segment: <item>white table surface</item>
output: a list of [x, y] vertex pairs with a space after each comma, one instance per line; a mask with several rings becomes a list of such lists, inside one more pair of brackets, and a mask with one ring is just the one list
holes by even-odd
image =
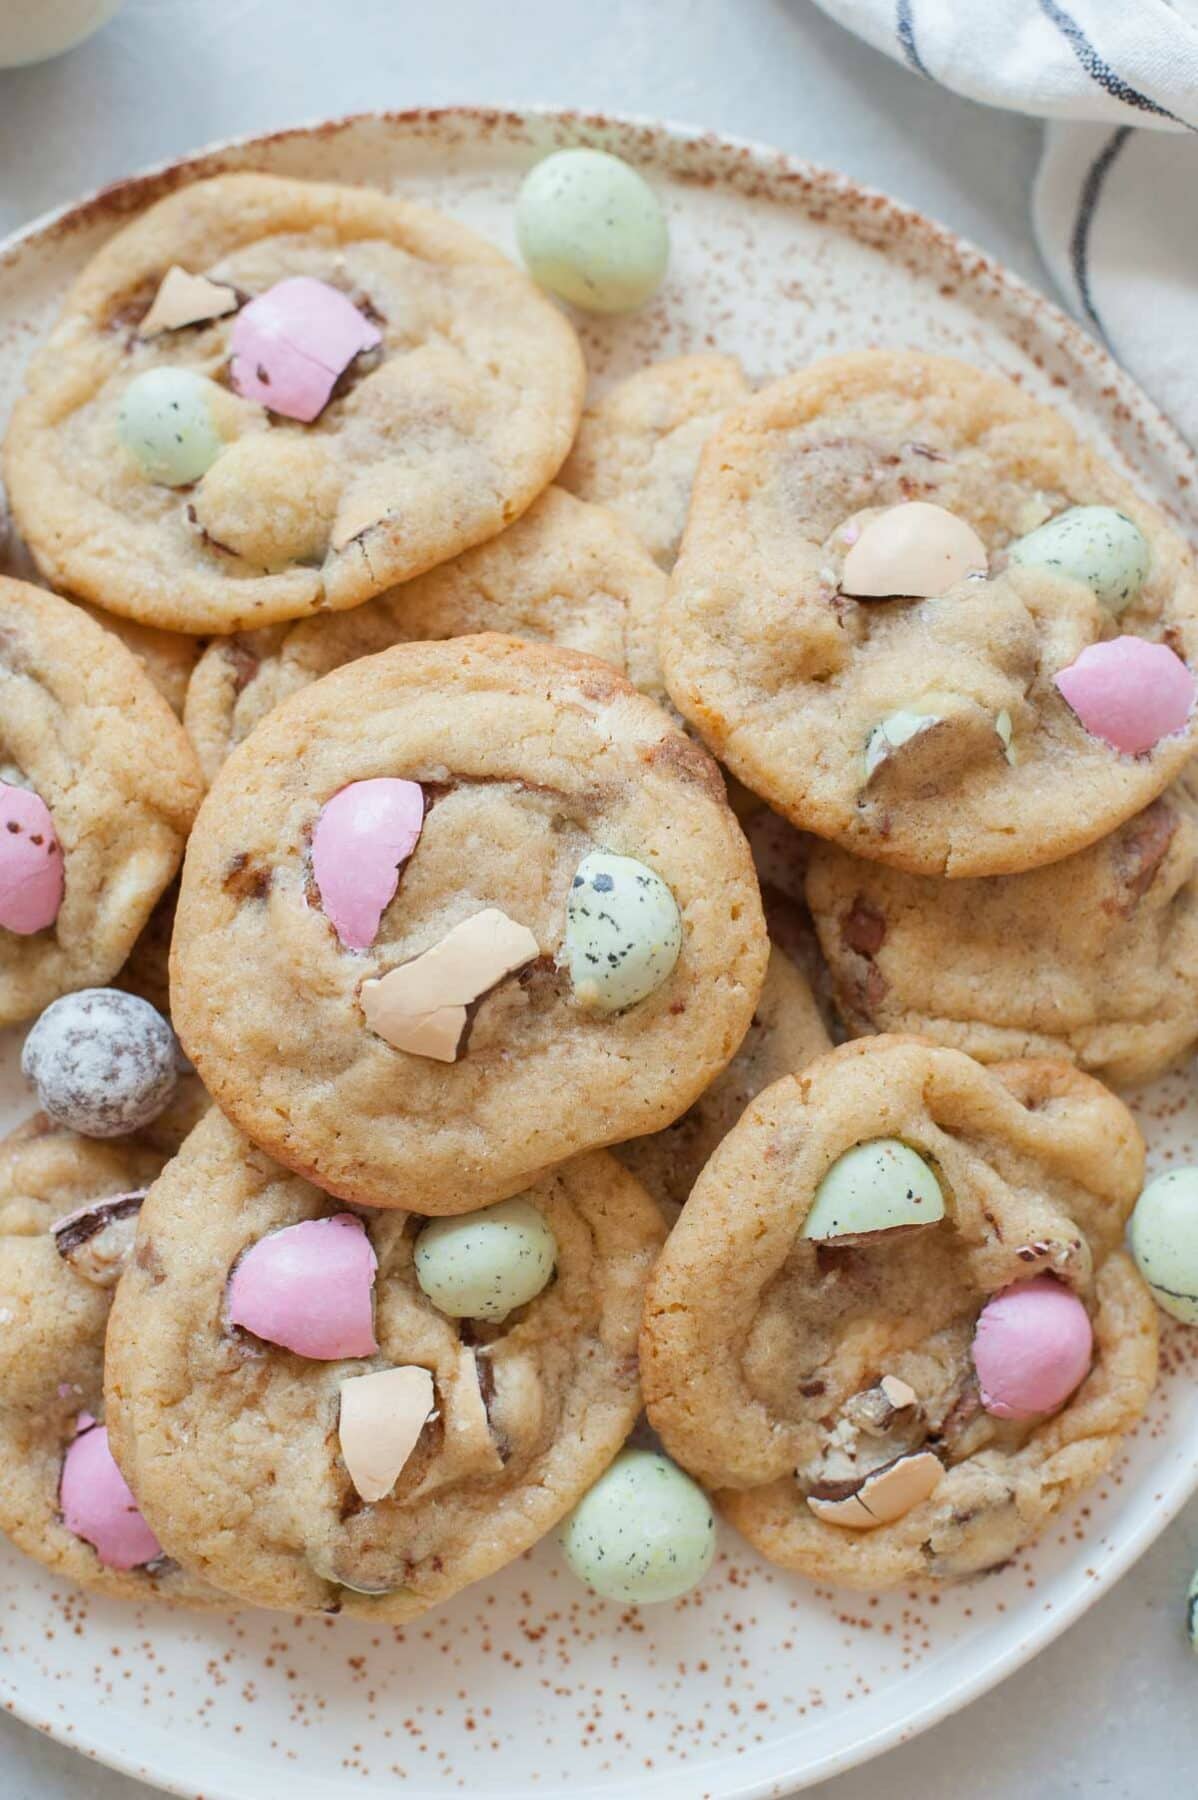
[[[97, 37], [64, 59], [0, 76], [0, 234], [110, 179], [225, 136], [363, 108], [459, 102], [554, 103], [659, 116], [748, 136], [833, 166], [911, 202], [981, 244], [1043, 289], [1049, 286], [1028, 229], [1026, 197], [1040, 147], [1038, 124], [955, 100], [860, 45], [801, 0], [292, 0], [131, 0], [123, 14]], [[1181, 1627], [1185, 1584], [1198, 1556], [1198, 1509], [1195, 1503], [1106, 1599], [1030, 1667], [937, 1730], [813, 1792], [834, 1800], [1063, 1800], [1067, 1795], [1133, 1800], [1193, 1793], [1198, 1749], [1198, 1669]], [[0, 1717], [1, 1800], [135, 1800], [146, 1791]], [[1, 12], [39, 0], [0, 0]]]

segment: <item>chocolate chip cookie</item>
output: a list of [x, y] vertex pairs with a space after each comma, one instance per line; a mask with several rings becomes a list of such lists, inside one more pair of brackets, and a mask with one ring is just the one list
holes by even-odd
[[107, 983], [119, 970], [156, 901], [175, 873], [202, 790], [200, 771], [184, 731], [131, 653], [78, 608], [39, 587], [0, 578], [0, 1025], [29, 1018], [66, 991]]
[[433, 1232], [476, 1225], [488, 1216], [428, 1223], [401, 1210], [347, 1215], [328, 1195], [276, 1165], [213, 1111], [151, 1191], [143, 1207], [134, 1259], [117, 1297], [109, 1337], [107, 1402], [116, 1453], [166, 1548], [177, 1545], [203, 1574], [247, 1601], [292, 1612], [344, 1612], [381, 1621], [407, 1620], [517, 1557], [557, 1522], [606, 1467], [631, 1429], [639, 1406], [636, 1340], [646, 1279], [664, 1233], [656, 1208], [637, 1183], [606, 1154], [581, 1157], [495, 1210], [509, 1218], [518, 1204], [542, 1254], [510, 1311], [491, 1304], [492, 1282], [469, 1291], [470, 1242], [439, 1258]]
[[706, 449], [663, 624], [662, 658], [673, 702], [738, 778], [798, 825], [910, 873], [959, 877], [1021, 872], [1080, 850], [1146, 806], [1179, 772], [1195, 746], [1193, 663], [1198, 652], [1198, 585], [1189, 548], [1057, 415], [1012, 384], [949, 359], [880, 350], [826, 360], [774, 384], [726, 417]]
[[1157, 1325], [1152, 1299], [1122, 1246], [1123, 1227], [1143, 1183], [1144, 1145], [1126, 1108], [1093, 1079], [1067, 1064], [1034, 1059], [983, 1067], [964, 1055], [915, 1038], [884, 1036], [845, 1045], [760, 1094], [705, 1167], [659, 1261], [648, 1295], [640, 1354], [648, 1414], [671, 1455], [716, 1490], [726, 1514], [769, 1559], [818, 1578], [869, 1589], [967, 1575], [1005, 1563], [1067, 1500], [1096, 1478], [1142, 1413], [1157, 1374]]
[[762, 985], [768, 946], [752, 862], [709, 756], [611, 667], [573, 652], [486, 635], [403, 645], [343, 667], [283, 702], [228, 759], [208, 795], [188, 848], [172, 948], [172, 1022], [212, 1096], [256, 1143], [330, 1192], [364, 1204], [440, 1212], [467, 1211], [517, 1191], [543, 1170], [581, 1151], [661, 1128], [680, 1115], [728, 1064], [749, 1027]]
[[567, 453], [580, 413], [585, 369], [571, 325], [497, 250], [438, 213], [379, 192], [242, 172], [196, 183], [158, 202], [106, 243], [72, 288], [57, 326], [30, 366], [4, 449], [11, 512], [44, 574], [58, 586], [143, 623], [188, 632], [227, 632], [355, 605], [501, 531], [545, 488]]

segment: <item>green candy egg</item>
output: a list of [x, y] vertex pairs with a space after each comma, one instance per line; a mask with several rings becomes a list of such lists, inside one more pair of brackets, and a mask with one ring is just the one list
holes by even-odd
[[1186, 1629], [1191, 1648], [1198, 1654], [1198, 1571], [1195, 1571], [1188, 1587], [1186, 1613]]
[[1132, 1254], [1159, 1307], [1185, 1324], [1198, 1324], [1198, 1167], [1182, 1167], [1158, 1176], [1145, 1187], [1132, 1214], [1128, 1232]]
[[559, 1540], [568, 1565], [583, 1583], [605, 1599], [642, 1606], [676, 1599], [699, 1583], [711, 1566], [717, 1542], [714, 1512], [703, 1490], [667, 1457], [649, 1450], [624, 1450], [579, 1503], [562, 1528]]
[[1022, 567], [1042, 567], [1087, 585], [1105, 610], [1116, 616], [1136, 601], [1150, 566], [1149, 544], [1134, 522], [1114, 508], [1103, 506], [1077, 506], [1064, 511], [1010, 545], [1009, 560]]
[[425, 1226], [417, 1237], [414, 1250], [415, 1273], [421, 1289], [439, 1310], [451, 1317], [499, 1321], [540, 1294], [552, 1277], [557, 1257], [557, 1242], [542, 1213], [531, 1202], [516, 1196], [469, 1215], [436, 1219]]
[[604, 851], [589, 853], [577, 867], [567, 901], [563, 955], [579, 1004], [604, 1012], [621, 1011], [648, 997], [671, 975], [682, 946], [682, 918], [672, 892], [656, 873], [638, 860]]
[[669, 252], [668, 230], [662, 209], [652, 189], [638, 172], [620, 158], [598, 150], [581, 148], [556, 152], [537, 164], [523, 180], [516, 206], [516, 228], [520, 251], [533, 278], [546, 289], [588, 311], [619, 314], [640, 307], [655, 293], [664, 278]]
[[125, 390], [118, 413], [118, 436], [148, 480], [175, 488], [195, 482], [207, 472], [223, 448], [211, 404], [221, 391], [210, 380], [187, 369], [163, 367], [145, 371], [133, 378]]
[[945, 1216], [944, 1197], [937, 1177], [927, 1162], [908, 1146], [897, 1139], [881, 1138], [855, 1146], [836, 1160], [819, 1183], [801, 1233], [807, 1239], [828, 1240], [909, 1226], [935, 1223]]

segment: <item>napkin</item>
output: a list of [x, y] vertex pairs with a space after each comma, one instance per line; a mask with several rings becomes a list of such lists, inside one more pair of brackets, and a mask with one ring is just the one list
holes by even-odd
[[1191, 349], [1198, 331], [1198, 0], [815, 0], [825, 12], [909, 69], [913, 78], [936, 81], [971, 99], [1045, 117], [1048, 122], [1031, 215], [1042, 255], [1067, 304], [1134, 375], [1190, 441], [1198, 445], [1198, 359]]

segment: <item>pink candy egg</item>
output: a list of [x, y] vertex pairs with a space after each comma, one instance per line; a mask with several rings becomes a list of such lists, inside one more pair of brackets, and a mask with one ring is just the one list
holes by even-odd
[[64, 1523], [69, 1531], [92, 1545], [104, 1566], [119, 1570], [128, 1570], [143, 1566], [161, 1555], [161, 1546], [146, 1522], [110, 1451], [106, 1427], [93, 1425], [90, 1414], [81, 1414], [78, 1422], [79, 1432], [65, 1453], [60, 1486], [60, 1502]]
[[1195, 681], [1188, 667], [1168, 646], [1131, 636], [1125, 636], [1087, 646], [1070, 666], [1057, 674], [1054, 683], [1085, 729], [1128, 755], [1150, 751], [1163, 739], [1185, 726], [1195, 699]]
[[317, 1361], [369, 1356], [378, 1349], [373, 1330], [372, 1293], [377, 1260], [361, 1221], [349, 1213], [303, 1222], [263, 1237], [244, 1255], [231, 1276], [228, 1293], [228, 1320], [266, 1341]]
[[0, 782], [0, 927], [21, 935], [31, 935], [53, 924], [61, 906], [64, 888], [63, 857], [49, 809], [38, 795], [26, 789]]
[[336, 380], [359, 352], [377, 347], [382, 335], [342, 292], [314, 278], [301, 276], [281, 281], [242, 308], [232, 325], [230, 376], [235, 392], [283, 416], [305, 422], [315, 419], [327, 404]]
[[424, 825], [424, 795], [419, 783], [401, 779], [377, 778], [351, 784], [333, 796], [320, 813], [312, 838], [312, 869], [323, 906], [343, 945], [353, 950], [372, 946], [384, 911], [396, 892], [400, 865], [412, 854]]
[[979, 1317], [971, 1350], [985, 1409], [997, 1418], [1024, 1419], [1050, 1413], [1063, 1404], [1088, 1374], [1093, 1356], [1093, 1333], [1087, 1311], [1076, 1295], [1051, 1276], [1044, 1275], [1009, 1287], [990, 1298]]

